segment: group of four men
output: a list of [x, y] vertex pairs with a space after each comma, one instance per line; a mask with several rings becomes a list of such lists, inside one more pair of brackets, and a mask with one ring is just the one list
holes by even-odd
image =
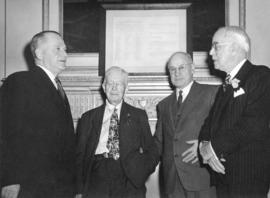
[[59, 34], [53, 31], [44, 31], [35, 35], [30, 43], [36, 66], [30, 71], [18, 72], [9, 76], [1, 88], [1, 133], [2, 139], [1, 178], [2, 198], [67, 198], [71, 197], [108, 198], [144, 198], [146, 194], [145, 182], [161, 159], [161, 165], [164, 196], [170, 198], [214, 198], [267, 197], [270, 177], [270, 133], [269, 129], [270, 109], [270, 71], [266, 66], [254, 66], [247, 60], [250, 44], [248, 36], [240, 27], [221, 27], [214, 35], [210, 52], [216, 68], [227, 73], [226, 82], [221, 86], [198, 84], [193, 78], [195, 67], [190, 55], [183, 52], [176, 52], [168, 59], [167, 66], [171, 83], [175, 88], [173, 93], [157, 104], [158, 118], [155, 135], [151, 134], [146, 111], [127, 104], [123, 99], [128, 89], [128, 73], [120, 67], [112, 67], [107, 70], [102, 85], [106, 98], [104, 104], [84, 113], [79, 121], [76, 135], [73, 130], [73, 123], [69, 103], [57, 76], [64, 69], [67, 56], [65, 43]]

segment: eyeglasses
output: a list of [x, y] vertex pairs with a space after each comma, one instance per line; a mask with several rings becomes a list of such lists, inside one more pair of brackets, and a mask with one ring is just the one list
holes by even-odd
[[169, 72], [172, 73], [176, 73], [176, 71], [180, 71], [188, 66], [192, 65], [192, 63], [186, 63], [184, 64], [178, 65], [177, 67], [171, 66], [168, 67]]
[[220, 48], [222, 46], [227, 45], [232, 43], [230, 42], [213, 42], [211, 48], [211, 49], [215, 49], [213, 50], [218, 51]]

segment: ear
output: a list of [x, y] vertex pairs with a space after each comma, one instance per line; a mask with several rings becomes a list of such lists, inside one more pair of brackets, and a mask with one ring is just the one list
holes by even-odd
[[105, 90], [105, 83], [103, 81], [102, 86], [103, 92], [106, 93]]
[[128, 84], [125, 88], [124, 94], [126, 94], [129, 88]]
[[41, 49], [36, 48], [38, 49], [35, 50], [35, 54], [37, 58], [41, 60], [43, 57], [43, 55]]
[[195, 71], [195, 64], [193, 62], [191, 65], [192, 72], [194, 75]]

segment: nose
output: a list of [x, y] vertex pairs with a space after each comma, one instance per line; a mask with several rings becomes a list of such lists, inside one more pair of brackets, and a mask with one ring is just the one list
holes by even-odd
[[209, 53], [212, 57], [214, 53], [214, 48], [212, 46], [209, 52]]
[[63, 53], [62, 53], [65, 58], [67, 58], [67, 54], [66, 50], [63, 50]]

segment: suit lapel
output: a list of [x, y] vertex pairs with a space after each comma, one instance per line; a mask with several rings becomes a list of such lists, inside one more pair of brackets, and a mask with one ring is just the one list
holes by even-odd
[[171, 122], [167, 124], [170, 126], [174, 126], [173, 129], [174, 130], [175, 130], [176, 120], [177, 109], [176, 106], [177, 108], [176, 92], [175, 90], [169, 97], [168, 100], [168, 102], [165, 108], [168, 108], [169, 116], [169, 122]]
[[127, 126], [128, 119], [130, 119], [130, 115], [131, 116], [128, 110], [128, 105], [123, 101], [120, 114], [119, 132], [120, 142], [122, 139], [126, 139], [124, 138], [125, 134], [124, 135], [123, 131], [127, 131], [127, 132], [130, 130], [125, 130], [126, 124]]
[[198, 83], [194, 82], [190, 90], [190, 91], [185, 100], [181, 106], [180, 112], [181, 116], [179, 120], [177, 122], [176, 128], [180, 126], [178, 125], [181, 125], [181, 120], [187, 116], [192, 109], [197, 100], [199, 100], [202, 98], [198, 97], [201, 91], [199, 88], [199, 87]]
[[[96, 113], [92, 116], [94, 116], [93, 121], [93, 127], [92, 129], [90, 125], [84, 130], [88, 130], [88, 134], [89, 132], [90, 134], [88, 138], [90, 139], [86, 142], [88, 143], [87, 149], [88, 153], [88, 157], [90, 160], [91, 155], [94, 154], [98, 145], [101, 132], [102, 127], [103, 117], [105, 109], [105, 104], [103, 104], [103, 105], [96, 109]], [[89, 121], [90, 123], [90, 120]]]
[[[220, 118], [223, 114], [224, 116], [224, 112], [229, 102], [230, 101], [234, 99], [233, 97], [233, 93], [234, 91], [231, 85], [230, 85], [226, 88], [226, 92], [223, 92], [222, 88], [221, 86], [219, 90], [216, 99], [216, 103], [214, 109], [215, 107], [213, 114], [213, 123], [215, 123], [218, 125], [215, 127], [218, 127]], [[246, 78], [247, 75], [250, 70], [251, 66], [251, 63], [248, 61], [246, 61], [234, 78], [236, 78], [239, 80], [240, 80], [239, 86], [241, 87], [245, 84]]]
[[47, 92], [48, 100], [49, 98], [51, 102], [52, 101], [58, 106], [57, 108], [59, 109], [59, 106], [62, 106], [63, 110], [65, 109], [65, 103], [61, 97], [60, 97], [56, 88], [53, 83], [48, 76], [42, 69], [37, 66], [36, 66], [31, 70], [34, 74], [33, 77], [36, 78], [35, 81], [36, 82], [35, 84], [40, 87], [43, 92]]

